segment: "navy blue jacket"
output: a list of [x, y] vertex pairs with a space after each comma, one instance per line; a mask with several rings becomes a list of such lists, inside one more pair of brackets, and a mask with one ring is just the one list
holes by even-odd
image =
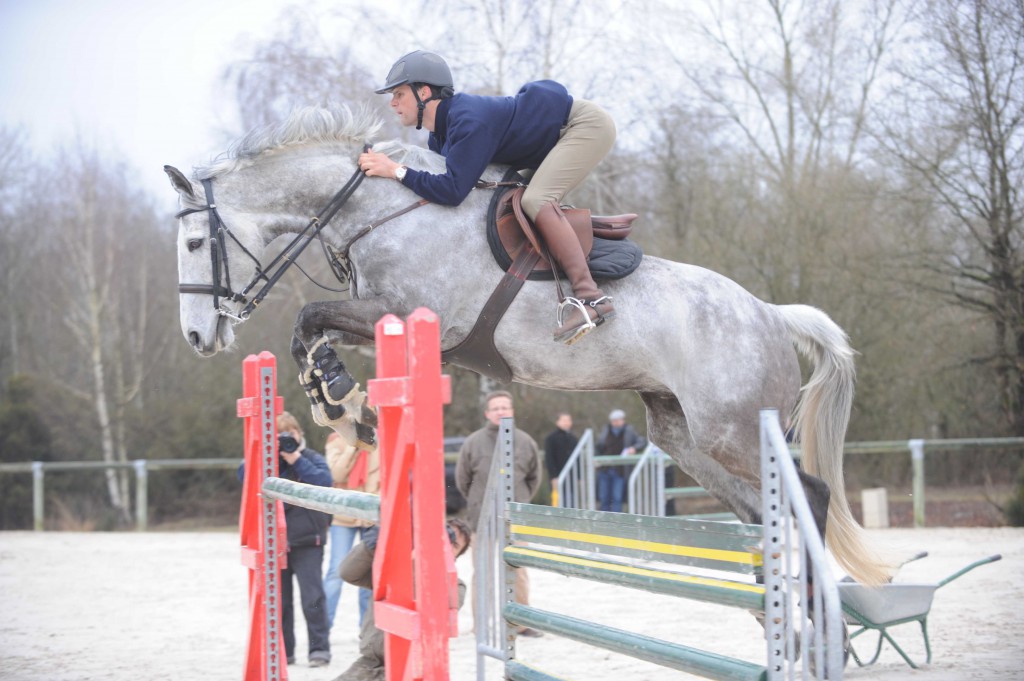
[[[285, 503], [284, 508], [289, 547], [314, 546], [323, 546], [326, 542], [328, 529], [332, 518], [330, 514]], [[294, 465], [289, 465], [283, 458], [279, 459], [279, 477], [307, 484], [330, 487], [334, 484], [330, 470], [324, 456], [310, 448], [304, 448]], [[244, 480], [244, 462], [238, 469], [239, 480]]]
[[509, 165], [516, 169], [536, 169], [559, 140], [559, 132], [567, 123], [573, 100], [563, 85], [551, 80], [544, 80], [525, 84], [515, 97], [480, 96], [461, 93], [440, 101], [435, 114], [435, 129], [429, 136], [428, 147], [446, 157], [446, 173], [442, 175], [409, 169], [403, 181], [404, 185], [431, 202], [443, 205], [458, 205], [466, 198], [489, 164], [494, 163]]

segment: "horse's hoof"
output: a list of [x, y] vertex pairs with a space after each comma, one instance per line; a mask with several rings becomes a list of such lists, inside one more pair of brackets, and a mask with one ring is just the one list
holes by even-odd
[[320, 378], [323, 396], [327, 402], [338, 405], [351, 396], [352, 392], [358, 388], [358, 384], [347, 371], [325, 337], [319, 340], [308, 354], [307, 359], [313, 369], [312, 373]]
[[361, 449], [372, 451], [377, 448], [376, 430], [365, 424], [356, 422], [355, 427], [357, 446]]
[[364, 401], [361, 407], [359, 422], [376, 429], [378, 425], [378, 416], [376, 411]]

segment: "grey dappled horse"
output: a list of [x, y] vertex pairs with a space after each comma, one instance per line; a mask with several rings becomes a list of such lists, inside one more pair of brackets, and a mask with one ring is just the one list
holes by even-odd
[[[761, 301], [729, 279], [703, 268], [648, 256], [630, 277], [602, 284], [615, 301], [618, 317], [570, 347], [551, 341], [556, 299], [551, 282], [527, 281], [496, 330], [495, 343], [520, 383], [561, 390], [636, 390], [647, 407], [648, 436], [701, 485], [746, 522], [760, 522], [758, 414], [765, 407], [790, 415], [802, 448], [803, 483], [835, 558], [858, 581], [876, 584], [886, 580], [886, 569], [867, 550], [843, 492], [842, 449], [854, 392], [854, 354], [843, 331], [825, 313], [805, 305], [774, 305]], [[207, 357], [233, 345], [233, 326], [244, 305], [231, 286], [257, 277], [266, 247], [274, 238], [301, 231], [356, 170], [355, 161], [365, 141], [372, 139], [380, 124], [368, 113], [310, 108], [298, 111], [279, 125], [248, 133], [220, 160], [196, 170], [196, 180], [208, 179], [211, 194], [174, 168], [165, 167], [183, 208], [178, 238], [181, 325], [185, 337], [199, 354]], [[298, 315], [292, 349], [301, 372], [308, 371], [307, 353], [325, 334], [329, 341], [349, 346], [373, 343], [375, 322], [387, 312], [402, 316], [423, 305], [440, 316], [442, 349], [452, 348], [465, 337], [503, 273], [491, 257], [483, 222], [492, 191], [476, 189], [458, 208], [422, 205], [370, 231], [350, 245], [351, 299], [309, 304]], [[336, 247], [351, 241], [367, 225], [411, 205], [418, 197], [392, 179], [366, 178], [323, 232], [324, 238]], [[375, 144], [375, 148], [412, 167], [443, 173], [445, 159], [427, 150], [393, 141]], [[801, 394], [801, 374], [794, 345], [814, 363], [813, 373]], [[222, 233], [211, 262], [210, 223], [218, 218], [231, 234]], [[499, 180], [506, 168], [490, 167], [484, 179]], [[345, 417], [330, 425], [344, 431]], [[216, 219], [207, 201], [216, 202]]]

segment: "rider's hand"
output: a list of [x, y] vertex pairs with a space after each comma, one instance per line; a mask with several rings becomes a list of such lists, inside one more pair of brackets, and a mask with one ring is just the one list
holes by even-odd
[[401, 165], [391, 160], [387, 155], [376, 152], [371, 149], [359, 155], [358, 164], [361, 170], [368, 176], [376, 176], [390, 178], [395, 178], [395, 170]]

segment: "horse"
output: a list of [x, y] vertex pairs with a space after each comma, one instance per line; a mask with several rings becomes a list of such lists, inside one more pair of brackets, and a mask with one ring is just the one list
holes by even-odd
[[[646, 406], [648, 436], [686, 472], [745, 523], [761, 523], [758, 410], [773, 407], [793, 430], [802, 450], [802, 481], [820, 530], [838, 563], [858, 582], [877, 585], [889, 580], [889, 567], [874, 556], [849, 508], [843, 485], [842, 456], [855, 385], [854, 352], [844, 331], [823, 312], [810, 306], [765, 303], [727, 277], [698, 266], [645, 255], [638, 269], [626, 278], [602, 283], [618, 310], [617, 318], [570, 347], [552, 341], [555, 300], [550, 281], [526, 281], [495, 331], [494, 342], [518, 382], [558, 390], [634, 390]], [[373, 343], [375, 322], [388, 312], [403, 317], [422, 305], [440, 317], [442, 350], [452, 348], [465, 338], [503, 273], [494, 263], [483, 226], [492, 191], [476, 189], [457, 208], [425, 204], [395, 179], [363, 178], [355, 163], [359, 152], [380, 131], [380, 119], [366, 110], [340, 106], [301, 108], [279, 123], [250, 131], [210, 164], [195, 168], [192, 181], [174, 167], [164, 166], [181, 205], [177, 238], [181, 329], [198, 355], [210, 356], [233, 345], [233, 328], [256, 308], [249, 292], [255, 283], [275, 278], [261, 264], [267, 245], [279, 236], [314, 233], [350, 276], [350, 298], [307, 304], [296, 317], [292, 349], [302, 380], [315, 400], [318, 387], [310, 371], [312, 350], [333, 353], [329, 344], [352, 346]], [[445, 158], [420, 147], [393, 140], [376, 142], [374, 148], [413, 168], [444, 173]], [[347, 408], [354, 419], [339, 418], [329, 424], [351, 438], [353, 425], [371, 423], [344, 368], [335, 363], [335, 373], [346, 374]], [[812, 374], [802, 388], [798, 352], [813, 362]], [[492, 165], [481, 180], [498, 181], [508, 169]], [[309, 215], [331, 202], [330, 222]], [[250, 282], [243, 292], [234, 291], [231, 280]], [[352, 178], [342, 193], [336, 189], [347, 176]]]

